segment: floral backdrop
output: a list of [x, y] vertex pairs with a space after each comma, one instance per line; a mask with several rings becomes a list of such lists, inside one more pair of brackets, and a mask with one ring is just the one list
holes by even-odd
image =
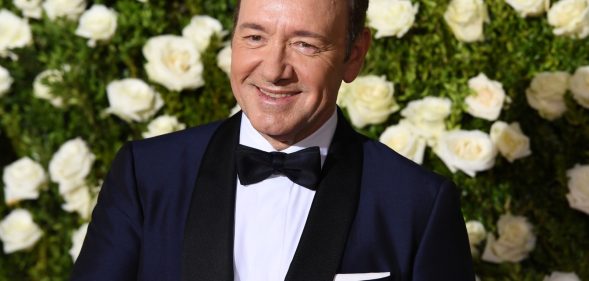
[[[589, 0], [370, 0], [367, 24], [373, 31], [373, 45], [360, 78], [340, 88], [338, 103], [358, 131], [382, 142], [413, 161], [452, 179], [460, 187], [463, 209], [477, 276], [481, 280], [589, 280], [589, 38]], [[237, 111], [228, 80], [231, 56], [230, 39], [234, 1], [204, 1], [124, 0], [112, 1], [64, 0], [0, 0], [0, 194], [0, 280], [66, 280], [79, 251], [102, 181], [117, 150], [126, 141], [147, 138], [220, 119]]]

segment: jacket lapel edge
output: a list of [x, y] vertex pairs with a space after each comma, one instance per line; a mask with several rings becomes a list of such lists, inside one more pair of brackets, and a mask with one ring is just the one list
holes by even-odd
[[313, 202], [298, 246], [292, 261], [285, 280], [290, 281], [332, 281], [339, 267], [347, 241], [348, 235], [357, 210], [362, 177], [363, 157], [363, 137], [354, 131], [345, 119], [342, 113], [338, 109], [338, 124], [322, 172], [322, 178]]
[[241, 117], [241, 113], [237, 113], [222, 123], [212, 136], [206, 149], [196, 179], [186, 223], [182, 252], [182, 280], [189, 281], [233, 281], [233, 254], [235, 195], [236, 177], [234, 155], [234, 149], [239, 141], [239, 136]]

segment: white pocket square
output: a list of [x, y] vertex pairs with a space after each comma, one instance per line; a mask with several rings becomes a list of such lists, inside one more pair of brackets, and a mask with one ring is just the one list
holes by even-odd
[[382, 278], [390, 276], [390, 272], [379, 272], [377, 273], [362, 273], [340, 274], [336, 274], [334, 280], [335, 281], [356, 281], [373, 280]]

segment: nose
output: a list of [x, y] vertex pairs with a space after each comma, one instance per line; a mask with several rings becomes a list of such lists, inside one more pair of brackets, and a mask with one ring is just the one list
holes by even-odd
[[265, 57], [263, 58], [262, 69], [262, 75], [264, 80], [269, 83], [276, 84], [283, 84], [292, 80], [294, 76], [294, 71], [292, 66], [289, 62], [287, 53], [286, 48], [283, 44], [276, 44], [269, 45]]

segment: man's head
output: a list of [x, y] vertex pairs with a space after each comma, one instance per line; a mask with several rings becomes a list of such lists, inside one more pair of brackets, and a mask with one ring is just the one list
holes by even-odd
[[[342, 81], [350, 82], [358, 75], [370, 42], [370, 33], [363, 25], [367, 1], [354, 0], [240, 0], [239, 13], [236, 17], [232, 46], [231, 86], [237, 101], [256, 129], [279, 150], [287, 147], [309, 135], [320, 127], [334, 112], [338, 89]], [[360, 12], [353, 12], [356, 8], [361, 10], [361, 15], [352, 15]]]
[[[365, 25], [366, 16], [366, 12], [368, 7], [369, 1], [367, 0], [346, 0], [348, 5], [347, 15], [346, 52], [346, 59], [349, 57], [353, 44], [355, 40], [363, 30]], [[233, 17], [234, 23], [234, 29], [238, 22], [239, 16], [240, 6], [241, 0], [237, 0], [236, 7], [234, 11]]]

